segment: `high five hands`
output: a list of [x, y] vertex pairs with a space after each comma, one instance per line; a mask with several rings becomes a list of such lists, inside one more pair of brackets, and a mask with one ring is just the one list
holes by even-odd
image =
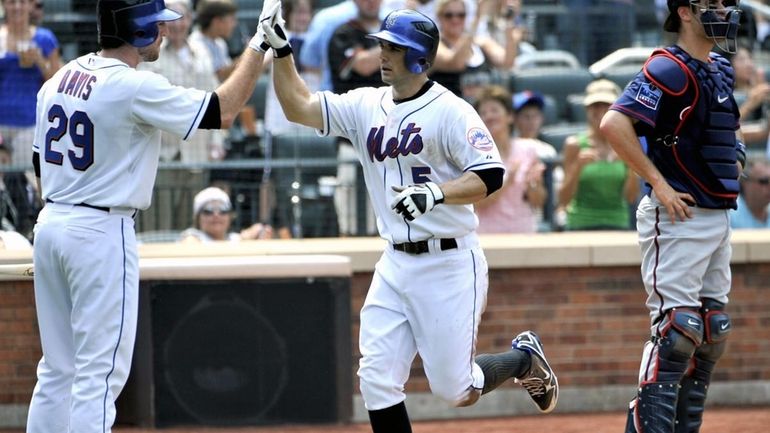
[[276, 58], [284, 57], [292, 53], [285, 30], [285, 21], [282, 15], [282, 6], [280, 0], [265, 0], [260, 14], [257, 31], [249, 43], [249, 47], [258, 51], [265, 52], [272, 47]]

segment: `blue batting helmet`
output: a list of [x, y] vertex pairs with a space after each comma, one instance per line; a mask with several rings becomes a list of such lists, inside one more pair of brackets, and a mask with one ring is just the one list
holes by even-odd
[[158, 22], [178, 20], [182, 15], [166, 8], [164, 0], [99, 0], [97, 4], [98, 30], [99, 38], [114, 38], [139, 48], [152, 44], [157, 38], [159, 33]]
[[439, 42], [439, 31], [434, 22], [428, 17], [414, 10], [406, 9], [402, 10], [396, 10], [388, 14], [383, 21], [379, 32], [368, 35], [369, 38], [373, 38], [406, 48], [405, 61], [407, 69], [412, 73], [417, 74], [427, 71], [435, 58]]

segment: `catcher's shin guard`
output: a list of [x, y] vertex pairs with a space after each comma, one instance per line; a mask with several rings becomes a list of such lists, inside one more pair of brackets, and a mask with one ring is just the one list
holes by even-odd
[[698, 433], [702, 422], [702, 417], [711, 376], [717, 361], [722, 355], [726, 346], [726, 341], [731, 329], [730, 317], [723, 310], [725, 305], [712, 299], [703, 299], [700, 311], [704, 321], [705, 337], [703, 344], [696, 349], [693, 360], [694, 366], [691, 372], [682, 378], [677, 407], [677, 419], [675, 433]]
[[659, 336], [647, 347], [640, 377], [640, 385], [635, 403], [633, 420], [636, 433], [673, 433], [675, 424], [680, 382], [688, 368], [690, 360], [696, 349], [702, 343], [703, 323], [700, 314], [694, 311], [682, 309], [673, 309], [664, 317]]
[[629, 404], [629, 408], [628, 412], [626, 425], [623, 433], [638, 433], [635, 426], [635, 408], [636, 398]]

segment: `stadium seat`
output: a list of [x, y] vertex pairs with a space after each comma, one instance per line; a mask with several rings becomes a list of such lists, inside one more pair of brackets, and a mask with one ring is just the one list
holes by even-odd
[[277, 213], [287, 220], [292, 227], [301, 226], [302, 237], [333, 237], [338, 235], [336, 213], [331, 192], [323, 190], [319, 185], [320, 178], [336, 176], [337, 169], [336, 162], [337, 154], [335, 137], [320, 137], [313, 134], [289, 134], [272, 137], [273, 156], [276, 164], [273, 170], [276, 193]]
[[641, 68], [647, 59], [656, 47], [633, 47], [631, 48], [623, 48], [611, 53], [594, 63], [588, 68], [590, 72], [596, 76], [601, 76], [619, 68], [632, 67], [636, 67], [637, 71]]
[[604, 71], [596, 77], [599, 78], [605, 78], [617, 84], [623, 90], [629, 82], [641, 71], [641, 66], [633, 65], [628, 65]]
[[574, 94], [567, 97], [569, 120], [571, 122], [577, 123], [582, 122], [586, 122], [587, 119], [585, 106], [584, 106], [583, 102], [585, 95], [581, 93], [582, 94]]
[[136, 233], [136, 239], [138, 244], [153, 243], [165, 243], [176, 242], [180, 240], [181, 231], [177, 230], [154, 230], [152, 231], [148, 231]]
[[547, 67], [557, 67], [580, 68], [580, 63], [575, 55], [567, 51], [561, 50], [539, 50], [519, 55], [516, 59], [514, 71], [518, 71], [527, 69]]
[[567, 119], [567, 95], [584, 92], [585, 88], [594, 78], [586, 68], [575, 68], [559, 67], [557, 68], [535, 68], [516, 71], [511, 74], [509, 89], [513, 92], [525, 90], [532, 90], [553, 97], [556, 103], [556, 108], [559, 119]]
[[559, 124], [546, 126], [541, 129], [541, 138], [545, 141], [553, 146], [560, 154], [561, 152], [566, 138], [572, 135], [585, 131], [587, 128], [586, 123], [582, 122], [580, 123], [561, 123]]

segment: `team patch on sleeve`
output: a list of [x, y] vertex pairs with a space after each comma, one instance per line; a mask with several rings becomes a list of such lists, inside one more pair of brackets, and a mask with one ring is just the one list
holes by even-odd
[[475, 148], [482, 151], [487, 152], [493, 150], [494, 142], [484, 129], [478, 127], [474, 127], [467, 131], [467, 139], [469, 143]]
[[636, 96], [635, 95], [635, 100], [644, 106], [653, 110], [657, 109], [659, 103], [663, 93], [662, 90], [653, 84], [649, 83], [642, 83], [640, 86]]

